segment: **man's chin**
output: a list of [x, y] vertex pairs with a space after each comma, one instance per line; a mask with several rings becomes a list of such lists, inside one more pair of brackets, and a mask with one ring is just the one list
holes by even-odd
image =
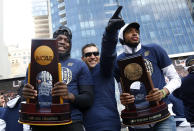
[[59, 60], [62, 60], [68, 58], [70, 55], [70, 53], [66, 53], [68, 52], [64, 53], [59, 53]]
[[138, 41], [139, 42], [127, 43], [125, 44], [128, 45], [128, 46], [133, 48], [137, 47], [140, 42]]
[[97, 65], [95, 64], [89, 64], [90, 69], [91, 68], [93, 68]]
[[58, 54], [59, 53], [63, 54], [67, 52], [64, 50], [58, 50]]

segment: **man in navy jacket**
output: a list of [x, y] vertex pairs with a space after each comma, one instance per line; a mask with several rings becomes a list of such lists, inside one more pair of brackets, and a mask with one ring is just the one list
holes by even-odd
[[[132, 22], [134, 23], [129, 23], [124, 25], [121, 29], [119, 33], [119, 38], [120, 42], [122, 45], [124, 50], [123, 51], [117, 58], [117, 60], [125, 59], [128, 57], [133, 57], [139, 55], [141, 55], [145, 61], [146, 69], [150, 72], [153, 83], [153, 84], [155, 88], [152, 90], [147, 94], [144, 87], [142, 86], [144, 85], [139, 82], [130, 87], [130, 93], [123, 92], [121, 95], [120, 99], [122, 104], [124, 105], [128, 105], [130, 103], [134, 103], [138, 106], [140, 107], [144, 107], [149, 105], [149, 101], [158, 101], [163, 100], [161, 101], [167, 102], [168, 96], [168, 94], [172, 93], [176, 88], [180, 87], [181, 83], [181, 81], [172, 63], [165, 50], [158, 45], [159, 44], [153, 44], [155, 43], [145, 45], [141, 44], [140, 39], [140, 25], [136, 22]], [[172, 131], [176, 130], [176, 126], [175, 123], [173, 116], [170, 116], [169, 118], [162, 121], [151, 124], [135, 126], [133, 127], [137, 131]], [[121, 78], [119, 77], [120, 73], [118, 66], [116, 66], [116, 72], [118, 82]], [[164, 75], [165, 76], [169, 79], [169, 82], [166, 84]]]
[[[64, 26], [60, 26], [59, 29], [54, 32], [53, 37], [57, 39], [58, 45], [59, 60], [61, 64], [62, 78], [62, 82], [58, 82], [54, 84], [52, 90], [49, 90], [48, 96], [47, 94], [46, 96], [47, 98], [53, 96], [62, 96], [63, 100], [68, 100], [70, 103], [71, 108], [71, 112], [72, 124], [68, 124], [63, 126], [32, 126], [32, 131], [40, 131], [44, 130], [51, 131], [57, 130], [58, 131], [84, 131], [83, 124], [82, 125], [83, 121], [82, 111], [85, 110], [91, 106], [93, 101], [93, 83], [92, 79], [91, 74], [88, 69], [87, 65], [83, 62], [79, 60], [71, 58], [70, 55], [72, 44], [71, 39], [72, 41], [72, 35], [71, 31], [68, 27]], [[38, 96], [39, 96], [39, 100], [42, 99], [41, 95], [39, 94], [31, 84], [28, 83], [24, 86], [23, 91], [23, 97], [26, 98], [33, 99]]]
[[186, 69], [187, 69], [189, 73], [186, 77], [182, 78], [182, 83], [181, 87], [176, 90], [173, 92], [174, 96], [175, 96], [181, 99], [183, 102], [185, 110], [185, 116], [187, 120], [187, 121], [191, 123], [192, 128], [194, 128], [194, 100], [193, 102], [194, 98], [194, 94], [193, 96], [194, 92], [194, 55], [190, 56], [189, 56], [186, 61]]
[[99, 57], [99, 51], [95, 44], [91, 43], [86, 45], [82, 48], [82, 59], [88, 66], [92, 75], [94, 82], [94, 103], [92, 107], [86, 112], [85, 111], [84, 120], [84, 124], [86, 131], [120, 131], [121, 126], [119, 114], [117, 109], [117, 105], [115, 95], [115, 86], [113, 73], [114, 67], [115, 62], [117, 54], [116, 53], [117, 35], [117, 31], [124, 25], [124, 21], [117, 16], [110, 19], [102, 40], [102, 43], [101, 54]]

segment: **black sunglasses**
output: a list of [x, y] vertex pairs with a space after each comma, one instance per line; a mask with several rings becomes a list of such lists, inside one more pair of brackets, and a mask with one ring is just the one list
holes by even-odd
[[99, 52], [88, 52], [84, 54], [84, 57], [88, 57], [92, 56], [92, 54], [95, 56], [99, 56]]

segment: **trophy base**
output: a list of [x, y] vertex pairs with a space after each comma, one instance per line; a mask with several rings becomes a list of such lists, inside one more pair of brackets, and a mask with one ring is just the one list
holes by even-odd
[[61, 104], [53, 104], [52, 103], [51, 108], [44, 108], [37, 110], [37, 105], [33, 103], [27, 104], [21, 103], [21, 109], [20, 114], [19, 123], [31, 125], [47, 126], [62, 125], [70, 124], [72, 123], [71, 118], [71, 113], [69, 107], [70, 109], [69, 103]]
[[123, 124], [131, 126], [135, 126], [139, 125], [150, 124], [154, 123], [167, 119], [170, 115], [169, 111], [168, 110], [168, 106], [163, 102], [161, 102], [161, 104], [157, 106], [151, 107], [143, 110], [137, 111], [131, 111], [126, 109], [122, 110], [121, 115], [122, 121], [123, 119]]

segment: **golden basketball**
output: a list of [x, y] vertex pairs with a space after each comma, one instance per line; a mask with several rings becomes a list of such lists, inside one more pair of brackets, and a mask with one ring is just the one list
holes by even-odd
[[53, 51], [50, 47], [46, 46], [40, 46], [35, 50], [34, 55], [34, 57], [36, 62], [41, 65], [47, 65], [51, 63], [54, 57], [54, 55]]

